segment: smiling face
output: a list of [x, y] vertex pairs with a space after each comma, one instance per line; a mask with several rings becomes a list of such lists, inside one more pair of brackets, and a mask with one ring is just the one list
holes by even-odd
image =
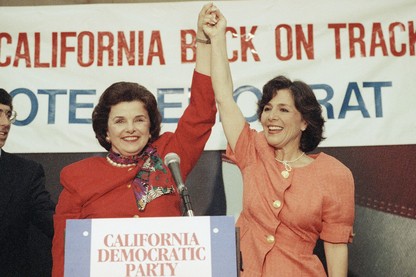
[[288, 89], [277, 90], [276, 94], [264, 107], [261, 116], [261, 122], [267, 142], [276, 149], [282, 149], [291, 151], [295, 151], [299, 149], [301, 134], [302, 136], [302, 130], [306, 130], [307, 124], [303, 119], [301, 113], [296, 109], [293, 97], [291, 91]]
[[0, 148], [2, 148], [4, 146], [8, 136], [8, 134], [10, 130], [11, 124], [7, 117], [6, 118], [6, 113], [10, 112], [11, 111], [10, 106], [6, 105], [0, 103], [0, 110], [2, 110], [1, 114], [0, 115]]
[[131, 156], [139, 154], [147, 144], [150, 138], [150, 121], [148, 113], [141, 101], [133, 101], [131, 102], [121, 102], [111, 107], [108, 120], [108, 127], [107, 136], [111, 144], [111, 149], [115, 152], [124, 156]]

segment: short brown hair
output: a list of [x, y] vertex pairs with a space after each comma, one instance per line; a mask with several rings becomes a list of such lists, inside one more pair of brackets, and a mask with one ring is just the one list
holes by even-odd
[[9, 106], [11, 110], [13, 110], [12, 99], [12, 98], [8, 92], [2, 88], [0, 88], [0, 102], [1, 104]]
[[94, 109], [92, 115], [92, 123], [94, 132], [99, 143], [108, 151], [111, 149], [111, 143], [106, 141], [106, 137], [108, 129], [108, 120], [111, 107], [118, 104], [118, 103], [125, 102], [139, 101], [143, 103], [149, 115], [150, 123], [150, 131], [151, 137], [150, 141], [156, 140], [160, 135], [162, 117], [158, 109], [156, 99], [153, 94], [144, 87], [136, 83], [128, 82], [118, 82], [113, 84], [104, 91], [100, 98], [98, 103]]
[[300, 143], [300, 150], [307, 152], [313, 151], [318, 146], [321, 141], [325, 139], [323, 136], [323, 129], [325, 121], [322, 116], [322, 109], [314, 94], [312, 89], [305, 83], [301, 81], [292, 81], [284, 76], [277, 76], [266, 83], [263, 87], [263, 94], [258, 103], [257, 115], [260, 120], [265, 105], [269, 103], [273, 97], [275, 97], [279, 90], [288, 89], [292, 94], [296, 109], [300, 112], [303, 119], [307, 122], [307, 126], [306, 130], [302, 132]]

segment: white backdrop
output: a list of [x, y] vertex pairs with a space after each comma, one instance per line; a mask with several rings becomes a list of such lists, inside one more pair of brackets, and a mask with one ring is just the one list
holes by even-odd
[[[163, 131], [174, 130], [176, 123], [186, 106], [194, 63], [192, 39], [198, 13], [205, 1], [149, 4], [108, 4], [20, 7], [0, 7], [0, 86], [13, 94], [15, 107], [19, 115], [5, 149], [14, 153], [52, 152], [95, 152], [103, 150], [96, 141], [90, 122], [92, 110], [103, 90], [115, 81], [137, 81], [156, 94], [164, 118]], [[254, 118], [256, 97], [266, 81], [279, 74], [304, 81], [311, 85], [322, 104], [327, 121], [325, 134], [328, 138], [320, 146], [350, 146], [416, 144], [416, 109], [416, 79], [412, 72], [416, 65], [416, 7], [414, 0], [382, 1], [318, 1], [247, 1], [215, 2], [227, 17], [229, 27], [228, 40], [229, 53], [238, 102], [247, 118], [255, 128], [259, 127]], [[224, 149], [226, 144], [218, 122], [205, 150]], [[123, 50], [123, 42], [131, 52]]]

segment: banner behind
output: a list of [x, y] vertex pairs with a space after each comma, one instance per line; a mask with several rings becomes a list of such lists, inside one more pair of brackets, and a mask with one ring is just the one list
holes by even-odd
[[[162, 131], [173, 131], [179, 118], [188, 104], [190, 83], [195, 61], [195, 47], [194, 40], [197, 16], [204, 2], [179, 2], [174, 3], [75, 5], [24, 7], [0, 7], [0, 85], [13, 95], [18, 118], [13, 127], [6, 148], [9, 152], [91, 152], [104, 151], [97, 142], [91, 126], [91, 112], [103, 90], [116, 81], [131, 81], [141, 83], [156, 95], [164, 119]], [[235, 96], [247, 119], [255, 128], [261, 129], [255, 118], [256, 102], [261, 93], [262, 84], [281, 73], [293, 79], [301, 79], [312, 86], [322, 106], [326, 120], [326, 139], [320, 146], [351, 146], [416, 144], [416, 109], [416, 79], [412, 71], [416, 64], [416, 7], [414, 0], [382, 1], [316, 1], [238, 1], [216, 2], [228, 20], [228, 47], [235, 87]], [[225, 149], [225, 141], [221, 126], [217, 123], [205, 150]]]

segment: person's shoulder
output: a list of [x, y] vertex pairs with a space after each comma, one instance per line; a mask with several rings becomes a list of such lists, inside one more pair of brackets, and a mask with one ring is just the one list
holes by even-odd
[[97, 176], [101, 176], [103, 174], [109, 174], [108, 171], [110, 167], [105, 157], [99, 156], [93, 156], [75, 162], [63, 167], [60, 173], [60, 179], [61, 185], [70, 191], [77, 191], [83, 188], [84, 185], [93, 181]]
[[162, 133], [156, 140], [152, 142], [152, 145], [156, 147], [158, 150], [159, 151], [163, 148], [168, 144], [169, 144], [172, 139], [174, 136], [174, 132], [169, 131], [165, 131], [167, 132]]
[[351, 170], [342, 162], [338, 159], [335, 157], [330, 155], [323, 152], [320, 152], [317, 156], [316, 161], [318, 162], [319, 166], [323, 167], [324, 170], [332, 175], [334, 175], [351, 176], [352, 174]]
[[27, 169], [31, 168], [42, 167], [42, 165], [38, 162], [27, 158], [17, 154], [10, 153], [3, 151], [2, 152], [2, 158], [6, 160], [8, 164], [15, 168], [22, 168]]
[[71, 180], [75, 180], [80, 178], [84, 178], [95, 172], [102, 172], [108, 169], [103, 167], [106, 163], [106, 159], [103, 157], [97, 156], [93, 156], [75, 162], [63, 167], [60, 173], [61, 181], [66, 180], [70, 182]]
[[95, 168], [101, 164], [105, 161], [105, 158], [101, 156], [92, 156], [75, 162], [65, 166], [62, 170], [62, 172], [71, 171], [71, 172], [76, 171], [87, 171], [93, 168]]
[[324, 152], [320, 152], [318, 155], [318, 159], [319, 161], [325, 163], [333, 165], [331, 166], [343, 167], [347, 168], [347, 166], [345, 164], [335, 157]]

